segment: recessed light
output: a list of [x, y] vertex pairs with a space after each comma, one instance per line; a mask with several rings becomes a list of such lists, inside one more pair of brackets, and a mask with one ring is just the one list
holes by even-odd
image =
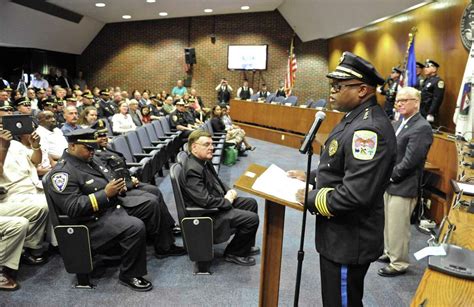
[[155, 0], [146, 0], [147, 3], [154, 3], [157, 1]]
[[207, 13], [212, 13], [213, 11], [213, 9], [204, 9], [204, 12]]
[[130, 15], [123, 15], [122, 18], [125, 19], [130, 19], [133, 17]]
[[95, 3], [95, 6], [101, 8], [106, 6], [106, 4], [104, 3], [98, 2], [100, 3]]
[[241, 6], [241, 10], [248, 10], [251, 8], [248, 6]]
[[162, 16], [166, 16], [169, 14], [166, 12], [159, 12], [159, 15]]

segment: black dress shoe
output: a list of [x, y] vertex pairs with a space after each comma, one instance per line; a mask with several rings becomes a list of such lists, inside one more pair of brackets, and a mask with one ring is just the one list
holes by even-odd
[[27, 250], [25, 250], [21, 256], [21, 263], [29, 265], [40, 265], [46, 263], [48, 259], [46, 255], [44, 255], [36, 256], [32, 254]]
[[258, 246], [254, 246], [252, 247], [251, 247], [249, 252], [248, 254], [249, 256], [258, 255], [260, 254], [260, 248]]
[[253, 151], [257, 148], [255, 146], [251, 146], [249, 147], [248, 147], [244, 150], [249, 151]]
[[142, 277], [137, 277], [133, 278], [119, 278], [119, 282], [135, 291], [142, 292], [150, 291], [153, 287], [152, 283], [144, 278]]
[[385, 267], [380, 269], [379, 268], [378, 275], [385, 277], [393, 277], [401, 275], [406, 273], [406, 270], [404, 270], [398, 271], [389, 265]]
[[383, 255], [381, 256], [376, 260], [377, 262], [386, 263], [390, 263], [390, 259], [387, 255]]
[[238, 154], [239, 157], [247, 157], [248, 155], [243, 151], [239, 151]]
[[161, 259], [163, 259], [172, 256], [181, 256], [186, 254], [187, 253], [185, 249], [183, 247], [177, 246], [173, 244], [167, 251], [156, 250], [155, 254], [156, 258]]
[[180, 226], [179, 227], [176, 223], [173, 227], [172, 231], [173, 233], [173, 235], [178, 236], [176, 235], [181, 235], [182, 232]]
[[252, 266], [256, 264], [256, 262], [254, 258], [249, 256], [245, 257], [243, 257], [227, 254], [224, 259], [225, 261], [234, 263], [238, 265], [247, 266]]

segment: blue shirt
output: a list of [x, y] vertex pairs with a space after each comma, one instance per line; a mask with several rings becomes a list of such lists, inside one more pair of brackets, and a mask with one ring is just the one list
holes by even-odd
[[65, 135], [70, 132], [75, 130], [82, 129], [79, 125], [77, 125], [74, 127], [69, 124], [70, 123], [65, 123], [61, 129], [61, 130], [63, 133], [63, 135]]
[[173, 98], [177, 95], [181, 96], [182, 98], [187, 92], [187, 91], [186, 87], [182, 86], [180, 89], [178, 86], [176, 86], [172, 89], [171, 94], [173, 97]]

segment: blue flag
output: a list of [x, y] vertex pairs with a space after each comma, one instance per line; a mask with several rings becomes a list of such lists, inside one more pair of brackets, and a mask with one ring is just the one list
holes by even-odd
[[415, 38], [413, 38], [413, 40], [411, 44], [408, 52], [408, 56], [406, 70], [406, 80], [405, 84], [410, 87], [414, 87], [416, 84], [417, 79], [416, 72], [416, 66], [415, 45]]

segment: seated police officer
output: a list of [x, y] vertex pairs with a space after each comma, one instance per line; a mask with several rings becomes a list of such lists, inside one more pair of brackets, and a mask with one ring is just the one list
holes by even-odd
[[147, 275], [146, 260], [146, 234], [144, 222], [136, 217], [129, 215], [121, 206], [121, 202], [118, 198], [119, 193], [125, 189], [125, 182], [122, 178], [118, 179], [112, 179], [94, 157], [94, 151], [97, 145], [95, 130], [88, 128], [73, 131], [66, 135], [68, 142], [68, 148], [51, 172], [50, 178], [52, 187], [50, 191], [55, 206], [59, 209], [60, 213], [65, 214], [79, 223], [86, 225], [89, 230], [91, 248], [94, 254], [104, 252], [114, 246], [119, 245], [121, 249], [120, 255], [121, 261], [119, 281], [134, 290], [139, 291], [148, 291], [152, 289], [152, 283], [142, 276]]
[[175, 101], [176, 109], [170, 115], [170, 123], [172, 128], [177, 130], [182, 131], [180, 138], [182, 140], [182, 144], [184, 144], [185, 140], [195, 128], [194, 127], [194, 121], [192, 121], [186, 111], [185, 103], [183, 99], [179, 99]]
[[214, 234], [214, 243], [226, 242], [232, 234], [232, 230], [236, 231], [234, 237], [225, 250], [225, 260], [239, 265], [250, 266], [255, 265], [255, 260], [251, 255], [259, 254], [260, 250], [255, 244], [255, 238], [259, 223], [259, 218], [257, 212], [257, 202], [252, 198], [238, 197], [236, 191], [227, 187], [219, 178], [215, 171], [211, 162], [213, 151], [212, 139], [210, 134], [202, 130], [196, 130], [190, 134], [188, 139], [189, 157], [184, 164], [179, 180], [186, 206], [195, 206], [207, 208], [218, 208], [219, 212], [210, 216], [213, 220]]
[[140, 182], [137, 178], [132, 176], [127, 168], [125, 159], [121, 153], [113, 150], [108, 147], [107, 129], [104, 120], [100, 119], [90, 128], [97, 129], [97, 134], [98, 148], [95, 152], [95, 156], [99, 158], [115, 178], [124, 178], [126, 183], [126, 197], [120, 197], [123, 201], [124, 207], [128, 212], [130, 205], [133, 207], [140, 203], [140, 198], [137, 203], [135, 197], [146, 198], [157, 203], [158, 209], [160, 213], [159, 227], [153, 227], [157, 230], [147, 231], [148, 235], [157, 231], [160, 235], [155, 237], [155, 240], [161, 240], [166, 242], [163, 247], [163, 242], [157, 242], [155, 246], [158, 246], [157, 257], [160, 258], [174, 254], [184, 255], [184, 249], [174, 246], [174, 240], [171, 234], [171, 230], [176, 234], [180, 233], [180, 229], [169, 212], [161, 192], [158, 187], [151, 184]]

